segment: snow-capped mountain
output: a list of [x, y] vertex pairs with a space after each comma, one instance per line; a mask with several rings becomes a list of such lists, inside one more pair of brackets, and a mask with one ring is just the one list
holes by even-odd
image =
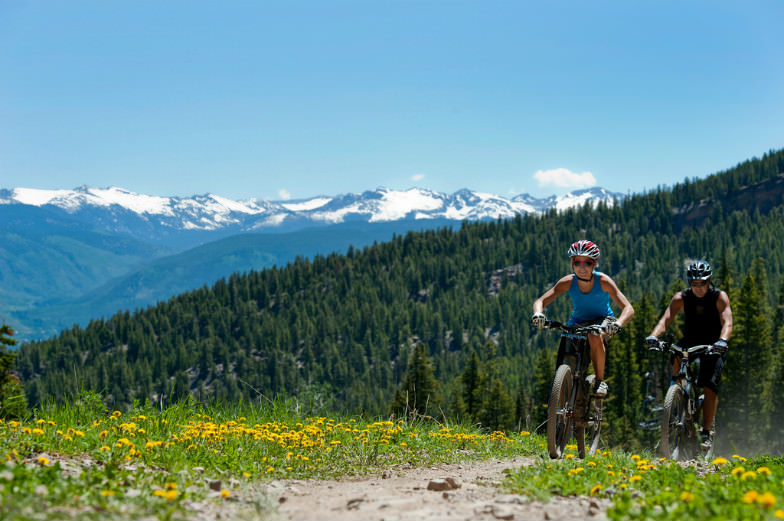
[[597, 188], [576, 191], [563, 196], [540, 199], [524, 194], [509, 198], [464, 189], [450, 195], [418, 188], [401, 191], [383, 188], [358, 194], [346, 194], [335, 196], [321, 196], [295, 201], [235, 201], [212, 194], [187, 197], [160, 197], [134, 193], [122, 188], [93, 188], [84, 186], [71, 190], [47, 190], [23, 188], [0, 190], [0, 204], [18, 204], [60, 209], [74, 216], [88, 217], [114, 231], [129, 226], [124, 221], [131, 217], [155, 228], [167, 228], [173, 231], [195, 230], [208, 231], [224, 230], [233, 232], [290, 230], [306, 226], [335, 224], [349, 221], [378, 222], [427, 219], [474, 220], [508, 218], [518, 214], [538, 213], [553, 208], [560, 210], [589, 203], [595, 205], [602, 202], [612, 205], [624, 195]]

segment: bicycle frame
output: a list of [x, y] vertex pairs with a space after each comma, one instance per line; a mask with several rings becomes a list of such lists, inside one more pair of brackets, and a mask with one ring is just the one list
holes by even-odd
[[660, 446], [664, 456], [677, 460], [687, 458], [692, 452], [696, 457], [700, 452], [697, 434], [699, 427], [698, 417], [701, 411], [702, 403], [696, 395], [696, 377], [693, 363], [710, 348], [710, 345], [699, 345], [687, 348], [664, 342], [660, 342], [659, 348], [652, 349], [668, 353], [672, 353], [680, 357], [680, 367], [677, 375], [673, 377], [671, 385], [667, 392], [662, 413]]
[[561, 343], [558, 354], [564, 356], [554, 379], [548, 409], [548, 425], [547, 429], [548, 447], [551, 458], [562, 457], [566, 445], [574, 430], [578, 448], [578, 457], [585, 458], [585, 433], [587, 428], [591, 433], [590, 454], [594, 454], [598, 447], [601, 422], [602, 418], [601, 399], [593, 399], [589, 387], [593, 385], [593, 375], [586, 377], [590, 363], [588, 334], [601, 334], [602, 330], [599, 325], [585, 326], [566, 326], [557, 322], [547, 322], [544, 327], [561, 331]]

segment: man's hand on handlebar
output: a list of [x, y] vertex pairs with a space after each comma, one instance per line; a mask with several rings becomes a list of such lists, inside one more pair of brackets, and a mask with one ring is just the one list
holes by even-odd
[[724, 355], [728, 350], [728, 344], [726, 340], [721, 338], [715, 342], [710, 348], [706, 354], [713, 355]]
[[660, 347], [660, 342], [658, 338], [654, 335], [649, 335], [645, 340], [645, 342], [646, 346], [650, 349], [659, 349]]

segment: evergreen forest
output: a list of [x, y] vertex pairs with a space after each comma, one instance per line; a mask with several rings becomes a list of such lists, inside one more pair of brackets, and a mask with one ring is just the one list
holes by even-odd
[[[478, 424], [489, 429], [542, 431], [559, 338], [554, 331], [533, 329], [529, 324], [532, 302], [570, 270], [566, 251], [573, 241], [588, 237], [602, 249], [599, 270], [612, 276], [637, 311], [627, 328], [608, 344], [606, 372], [610, 393], [605, 403], [605, 442], [610, 446], [649, 447], [653, 434], [638, 425], [645, 420], [642, 404], [646, 394], [661, 397], [669, 382], [665, 358], [648, 352], [643, 342], [676, 291], [685, 288], [685, 267], [694, 259], [706, 259], [714, 266], [714, 283], [730, 295], [735, 325], [720, 395], [717, 444], [779, 454], [784, 448], [784, 394], [778, 388], [784, 379], [784, 150], [770, 152], [709, 177], [629, 196], [620, 203], [461, 225], [395, 236], [392, 240], [341, 254], [300, 258], [284, 266], [234, 275], [213, 285], [180, 295], [149, 308], [130, 310], [63, 331], [55, 338], [20, 345], [13, 370], [22, 379], [30, 408], [95, 390], [113, 409], [146, 402], [165, 407], [187, 396], [201, 402], [274, 401], [282, 398], [306, 413], [342, 412], [372, 416], [415, 415]], [[565, 295], [545, 310], [548, 318], [566, 322], [572, 306]], [[675, 322], [667, 334], [677, 341], [681, 326]]]

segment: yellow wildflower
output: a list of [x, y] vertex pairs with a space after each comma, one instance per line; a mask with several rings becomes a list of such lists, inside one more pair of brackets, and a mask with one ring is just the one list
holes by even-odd
[[756, 478], [757, 474], [753, 471], [746, 471], [748, 472], [744, 472], [741, 476], [741, 480], [752, 479]]
[[629, 478], [630, 483], [631, 482], [636, 482], [641, 480], [643, 478], [639, 475], [634, 475]]
[[733, 476], [737, 476], [745, 472], [745, 468], [741, 466], [738, 466], [731, 471], [731, 473]]
[[101, 496], [105, 497], [109, 496], [113, 496], [115, 495], [115, 491], [111, 490], [102, 490], [101, 492]]
[[223, 489], [222, 491], [221, 489], [221, 497], [223, 498], [227, 498], [230, 496], [230, 492], [227, 490]]
[[749, 504], [754, 503], [757, 499], [759, 495], [759, 493], [758, 492], [754, 490], [750, 490], [743, 495], [742, 501]]
[[47, 466], [51, 463], [50, 462], [45, 456], [41, 456], [37, 459], [37, 463], [41, 464], [42, 465]]
[[714, 459], [712, 463], [715, 465], [724, 465], [729, 463], [729, 461], [725, 458], [721, 457], [717, 457], [719, 458]]
[[765, 492], [756, 498], [757, 503], [761, 505], [766, 508], [770, 508], [776, 505], [776, 498], [773, 494], [769, 492]]
[[779, 509], [774, 512], [774, 517], [781, 519], [784, 519], [784, 510]]
[[591, 495], [595, 495], [597, 494], [601, 491], [603, 487], [601, 484], [598, 484], [593, 487], [592, 488], [590, 492]]
[[769, 475], [771, 474], [771, 470], [767, 467], [759, 467], [757, 470], [758, 473], [762, 475]]
[[680, 495], [680, 500], [686, 502], [690, 502], [694, 500], [694, 494], [690, 492], [686, 491], [683, 491]]

